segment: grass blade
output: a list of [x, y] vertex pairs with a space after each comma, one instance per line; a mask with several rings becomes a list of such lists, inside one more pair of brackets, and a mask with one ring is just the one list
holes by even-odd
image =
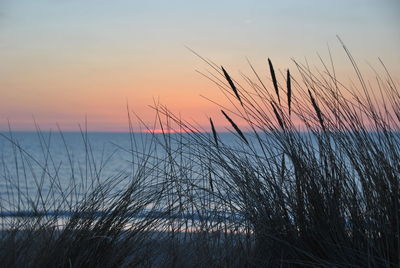
[[276, 108], [273, 102], [271, 102], [271, 105], [273, 109], [273, 111], [276, 117], [281, 128], [284, 129], [284, 125], [283, 121]]
[[243, 140], [246, 144], [249, 144], [247, 140], [244, 135], [240, 129], [228, 115], [222, 110], [221, 111], [222, 113], [230, 123], [232, 126]]
[[316, 113], [320, 124], [324, 131], [325, 131], [324, 121], [323, 120], [323, 116], [321, 111], [313, 96], [312, 95], [312, 94], [308, 88], [308, 92], [312, 103], [312, 105]]
[[270, 70], [271, 76], [275, 90], [278, 100], [278, 101], [280, 105], [280, 99], [278, 87], [277, 81], [275, 73], [271, 60], [268, 57], [268, 62]]
[[239, 101], [242, 106], [243, 106], [243, 104], [237, 89], [234, 83], [229, 75], [223, 67], [221, 66], [223, 72], [225, 76], [225, 77], [233, 91], [236, 97]]
[[210, 117], [209, 121], [210, 119], [210, 123], [214, 139], [215, 143], [218, 149], [219, 146], [218, 141], [217, 131], [216, 133], [216, 131], [212, 120]]

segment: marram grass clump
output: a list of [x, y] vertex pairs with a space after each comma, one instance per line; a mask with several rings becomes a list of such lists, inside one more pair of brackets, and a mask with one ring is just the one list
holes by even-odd
[[[14, 183], [5, 168], [2, 179], [11, 189], [7, 197], [2, 196], [1, 215], [8, 215], [5, 210], [13, 207], [15, 212], [21, 212], [20, 207], [30, 208], [36, 213], [29, 217], [1, 218], [4, 227], [0, 239], [0, 263], [6, 267], [287, 267], [400, 267], [400, 194], [399, 189], [400, 167], [400, 96], [397, 83], [393, 80], [382, 63], [383, 76], [377, 76], [375, 85], [365, 81], [353, 58], [345, 48], [356, 74], [357, 82], [347, 86], [338, 79], [332, 63], [330, 70], [325, 63], [322, 70], [314, 70], [294, 60], [295, 69], [277, 73], [270, 58], [266, 61], [268, 78], [264, 82], [250, 63], [254, 78], [243, 76], [244, 83], [236, 79], [224, 68], [206, 61], [217, 74], [210, 77], [231, 101], [233, 107], [221, 107], [221, 119], [226, 120], [233, 132], [230, 136], [219, 132], [214, 124], [218, 119], [210, 118], [209, 132], [176, 116], [165, 107], [159, 105], [155, 107], [162, 134], [153, 134], [152, 140], [136, 141], [138, 135], [131, 133], [131, 148], [122, 148], [129, 153], [132, 169], [128, 175], [117, 174], [110, 178], [102, 178], [100, 173], [93, 172], [92, 155], [87, 148], [88, 162], [84, 168], [88, 171], [75, 174], [73, 183], [65, 188], [53, 187], [47, 196], [63, 196], [56, 200], [44, 197], [38, 182], [38, 198], [28, 197], [18, 190], [20, 184]], [[3, 135], [14, 147], [15, 165], [27, 169], [32, 158], [10, 135]], [[42, 178], [57, 186], [62, 179], [44, 163], [36, 163], [43, 168]], [[122, 180], [125, 186], [118, 191], [113, 191]], [[139, 143], [149, 143], [140, 150], [134, 145]], [[179, 127], [179, 134], [170, 132]], [[227, 139], [236, 136], [235, 142]]]

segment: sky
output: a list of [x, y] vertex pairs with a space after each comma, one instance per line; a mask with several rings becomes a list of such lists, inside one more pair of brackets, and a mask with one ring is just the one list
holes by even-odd
[[197, 72], [209, 69], [207, 65], [191, 52], [187, 47], [223, 66], [234, 76], [244, 73], [250, 73], [246, 58], [250, 59], [259, 72], [267, 72], [266, 59], [270, 57], [277, 69], [293, 68], [292, 59], [306, 60], [312, 64], [318, 61], [317, 52], [324, 57], [328, 56], [328, 45], [332, 51], [338, 73], [346, 75], [352, 71], [336, 35], [341, 37], [361, 66], [369, 64], [378, 65], [378, 56], [382, 59], [396, 78], [400, 72], [400, 0], [337, 0], [227, 1], [151, 0], [147, 1], [59, 0], [0, 0], [0, 131], [8, 129], [9, 121], [13, 130], [35, 130], [35, 121], [42, 130], [56, 129], [56, 123], [65, 131], [79, 130], [79, 124], [87, 123], [89, 131], [126, 131], [128, 127], [127, 106], [148, 124], [154, 120], [155, 112], [149, 105], [159, 102], [186, 119], [207, 127], [209, 116], [213, 117], [218, 129], [227, 125], [217, 106], [202, 96], [223, 104], [224, 97], [216, 86]]

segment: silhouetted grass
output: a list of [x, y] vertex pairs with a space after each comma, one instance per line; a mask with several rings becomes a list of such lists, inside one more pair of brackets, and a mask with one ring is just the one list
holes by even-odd
[[[131, 148], [119, 148], [127, 152], [132, 170], [105, 179], [96, 163], [87, 133], [81, 131], [86, 153], [86, 164], [77, 171], [66, 146], [71, 172], [70, 184], [65, 185], [59, 176], [56, 162], [50, 152], [50, 141], [38, 130], [38, 137], [42, 143], [43, 162], [39, 161], [22, 148], [12, 135], [2, 135], [13, 147], [14, 168], [19, 171], [12, 175], [3, 162], [2, 181], [6, 188], [1, 197], [2, 230], [0, 240], [0, 264], [5, 267], [128, 267], [293, 267], [301, 266], [356, 267], [400, 267], [400, 194], [399, 190], [400, 160], [399, 124], [400, 120], [400, 96], [397, 85], [383, 66], [384, 77], [377, 76], [376, 87], [372, 87], [363, 78], [354, 60], [345, 48], [356, 72], [359, 86], [346, 86], [337, 79], [335, 71], [323, 65], [323, 71], [313, 71], [295, 60], [297, 75], [288, 70], [281, 76], [286, 88], [281, 87], [271, 60], [267, 61], [272, 83], [264, 82], [250, 64], [256, 79], [243, 77], [247, 86], [241, 85], [222, 67], [220, 71], [214, 63], [206, 61], [216, 73], [211, 79], [225, 79], [228, 84], [218, 83], [233, 103], [239, 102], [236, 108], [222, 107], [223, 116], [233, 129], [234, 142], [218, 132], [210, 117], [210, 132], [176, 116], [165, 107], [156, 104], [156, 121], [163, 133], [146, 140], [138, 140], [138, 135], [130, 133]], [[29, 176], [33, 177], [37, 191], [32, 195], [24, 191]], [[32, 165], [39, 166], [40, 174], [33, 172]], [[246, 122], [245, 127], [236, 123], [238, 118]], [[176, 129], [183, 133], [169, 133]]]
[[[248, 86], [235, 87], [233, 96], [228, 87], [224, 87], [227, 96], [232, 96], [232, 102], [239, 101], [241, 105], [235, 106], [234, 110], [222, 106], [233, 115], [223, 114], [239, 138], [234, 142], [224, 142], [220, 134], [217, 144], [215, 126], [211, 124], [212, 136], [206, 133], [192, 132], [188, 140], [198, 147], [196, 165], [200, 166], [206, 180], [213, 183], [209, 186], [197, 187], [210, 201], [210, 205], [241, 216], [240, 226], [244, 229], [248, 228], [254, 241], [250, 243], [246, 261], [249, 265], [274, 267], [282, 266], [385, 267], [396, 267], [400, 265], [400, 209], [399, 174], [400, 170], [399, 95], [398, 88], [384, 67], [385, 77], [378, 77], [374, 88], [364, 80], [354, 60], [345, 48], [356, 73], [359, 86], [347, 87], [336, 79], [335, 72], [324, 67], [324, 72], [312, 71], [305, 65], [295, 62], [299, 78], [294, 78], [287, 70], [286, 89], [279, 87], [272, 62], [268, 60], [272, 83], [278, 102], [273, 96], [255, 71], [255, 82], [245, 77]], [[179, 121], [164, 107], [159, 106], [159, 111], [187, 130], [196, 129], [191, 123]], [[223, 70], [224, 76], [232, 89], [233, 78]], [[247, 126], [237, 126], [234, 116], [247, 122]], [[279, 91], [287, 93], [286, 104], [279, 96]], [[195, 181], [190, 179], [189, 184], [195, 185]]]

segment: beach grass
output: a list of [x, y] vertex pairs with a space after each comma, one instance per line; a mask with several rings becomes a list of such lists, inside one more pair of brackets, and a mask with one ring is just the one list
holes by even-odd
[[[286, 70], [279, 75], [270, 59], [265, 63], [269, 66], [265, 75], [258, 72], [250, 65], [253, 75], [236, 79], [225, 69], [205, 61], [217, 73], [210, 77], [231, 101], [231, 107], [220, 107], [222, 114], [236, 138], [234, 143], [225, 140], [210, 117], [210, 129], [204, 129], [175, 115], [162, 105], [155, 105], [156, 121], [163, 133], [154, 134], [143, 150], [137, 148], [137, 136], [131, 133], [131, 148], [124, 148], [130, 157], [132, 168], [127, 175], [120, 174], [107, 178], [101, 177], [101, 167], [96, 167], [87, 133], [82, 131], [88, 161], [80, 172], [72, 168], [73, 179], [69, 185], [63, 187], [48, 149], [49, 145], [39, 131], [39, 137], [43, 142], [44, 163], [37, 163], [10, 134], [1, 135], [14, 147], [14, 165], [29, 171], [29, 163], [39, 165], [43, 172], [36, 177], [37, 193], [34, 198], [25, 194], [23, 188], [28, 172], [11, 177], [4, 168], [2, 178], [10, 191], [2, 194], [1, 215], [9, 215], [11, 206], [14, 217], [2, 217], [3, 228], [0, 240], [0, 263], [6, 267], [323, 267], [400, 267], [400, 132], [400, 96], [397, 84], [382, 63], [382, 75], [376, 74], [376, 83], [371, 84], [366, 81], [352, 56], [344, 46], [355, 73], [356, 82], [348, 86], [337, 78], [333, 62], [323, 63], [321, 71], [312, 69], [306, 64], [294, 61], [295, 70]], [[51, 190], [42, 191], [43, 180], [50, 180]], [[155, 147], [164, 153], [154, 154]], [[23, 216], [28, 209], [33, 214]], [[236, 121], [247, 122], [240, 126]], [[268, 73], [268, 79], [260, 79]]]

